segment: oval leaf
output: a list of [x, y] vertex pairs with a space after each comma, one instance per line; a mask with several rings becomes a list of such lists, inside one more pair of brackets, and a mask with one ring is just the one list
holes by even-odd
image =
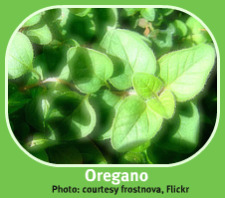
[[52, 36], [51, 32], [49, 28], [45, 23], [44, 25], [38, 26], [37, 26], [30, 28], [26, 31], [26, 35], [30, 38], [31, 41], [37, 44], [41, 45], [45, 45], [49, 44], [52, 40]]
[[162, 119], [161, 116], [157, 115], [147, 108], [145, 103], [140, 97], [136, 96], [129, 96], [120, 105], [112, 127], [112, 140], [111, 138], [113, 148], [121, 152], [127, 151], [138, 146], [151, 139], [156, 133], [159, 129], [162, 123]]
[[52, 108], [48, 116], [48, 122], [51, 127], [56, 135], [57, 139], [69, 140], [78, 139], [86, 136], [92, 132], [95, 126], [96, 122], [96, 116], [95, 112], [93, 108], [89, 102], [88, 97], [82, 97], [74, 92], [66, 92], [58, 96], [52, 103]]
[[176, 29], [176, 34], [181, 37], [183, 37], [187, 35], [188, 30], [186, 25], [183, 21], [179, 20], [175, 20], [174, 23], [174, 25]]
[[128, 17], [129, 16], [130, 16], [134, 15], [142, 9], [140, 8], [123, 8], [125, 11]]
[[71, 75], [71, 76], [79, 90], [85, 93], [93, 93], [97, 91], [100, 87], [107, 84], [107, 82], [106, 82], [111, 76], [113, 72], [113, 65], [110, 59], [105, 55], [97, 51], [85, 48], [77, 47], [74, 56], [69, 58], [69, 62], [68, 63], [70, 69]]
[[70, 12], [75, 15], [80, 17], [84, 17], [85, 16], [90, 12], [92, 8], [69, 8]]
[[189, 102], [181, 104], [178, 108], [177, 107], [178, 111], [167, 127], [167, 131], [162, 131], [165, 132], [169, 132], [165, 138], [164, 139], [163, 143], [161, 143], [162, 147], [165, 149], [171, 150], [180, 153], [190, 153], [194, 151], [197, 147], [199, 143], [200, 133], [200, 117], [199, 112], [197, 107], [194, 103], [190, 102]]
[[37, 14], [32, 17], [26, 21], [22, 27], [28, 27], [32, 26], [36, 24], [41, 20], [42, 14], [43, 13], [38, 13], [40, 14]]
[[136, 73], [133, 77], [133, 85], [135, 89], [139, 96], [144, 97], [142, 98], [147, 99], [158, 94], [158, 93], [161, 89], [163, 84], [161, 80], [154, 76], [150, 74], [142, 73]]
[[166, 87], [172, 91], [175, 95], [177, 100], [181, 102], [189, 100], [196, 96], [203, 88], [215, 61], [215, 51], [212, 46], [205, 44], [204, 44], [190, 48], [174, 52], [168, 54], [159, 59], [160, 71], [160, 77], [165, 81]]
[[95, 107], [95, 109], [97, 116], [97, 123], [95, 129], [92, 134], [92, 138], [93, 137], [96, 139], [106, 139], [111, 138], [111, 132], [113, 120], [115, 116], [116, 109], [118, 109], [118, 107], [122, 99], [122, 97], [117, 95], [112, 92], [108, 90], [101, 90], [98, 92], [93, 96], [90, 99], [91, 104]]
[[29, 39], [23, 34], [19, 32], [14, 36], [14, 37], [9, 47], [7, 54], [8, 75], [9, 78], [14, 79], [19, 77], [23, 75], [29, 71], [32, 70], [33, 66], [32, 64], [33, 58], [33, 50], [32, 45]]
[[131, 33], [130, 31], [126, 30], [118, 29], [114, 29], [116, 30], [111, 30], [107, 32], [107, 33], [103, 39], [100, 44], [106, 51], [107, 53], [116, 58], [115, 65], [114, 63], [115, 68], [114, 73], [110, 81], [114, 87], [121, 90], [130, 88], [132, 85], [132, 74], [138, 72], [143, 72], [151, 74], [154, 74], [156, 69], [156, 61], [153, 52], [138, 34]]
[[149, 100], [147, 103], [148, 105], [152, 110], [160, 115], [165, 118], [168, 119], [172, 117], [174, 113], [175, 107], [175, 100], [173, 95], [170, 90], [166, 90], [162, 93], [161, 93], [159, 97], [158, 96]]
[[82, 102], [75, 110], [72, 115], [72, 127], [74, 127], [78, 128], [80, 133], [80, 137], [84, 137], [91, 133], [93, 130], [95, 126], [96, 122], [96, 116], [95, 112], [93, 108], [90, 104], [87, 96]]
[[207, 31], [206, 32], [205, 28], [199, 21], [192, 17], [189, 17], [187, 21], [186, 22], [187, 28], [188, 26], [190, 33], [191, 31], [191, 35], [187, 38], [189, 39], [193, 42], [197, 43], [195, 44], [206, 43], [207, 41], [211, 41], [211, 38]]
[[141, 12], [140, 12], [143, 18], [144, 18], [149, 21], [154, 21], [155, 17], [155, 9], [153, 8], [145, 8], [141, 9]]
[[49, 161], [50, 163], [61, 164], [78, 164], [82, 163], [82, 156], [78, 149], [77, 149], [75, 144], [70, 144], [66, 143], [68, 144], [55, 145], [57, 146], [51, 147], [46, 149], [47, 155], [48, 153]]

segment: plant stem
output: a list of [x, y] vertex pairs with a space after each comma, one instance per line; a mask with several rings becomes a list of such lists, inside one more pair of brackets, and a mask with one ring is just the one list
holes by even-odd
[[73, 86], [75, 85], [64, 80], [56, 78], [57, 77], [51, 77], [49, 78], [48, 78], [44, 80], [38, 82], [24, 87], [23, 88], [22, 90], [26, 91], [27, 90], [35, 87], [40, 86], [47, 83], [52, 82], [57, 82], [65, 85], [73, 89], [77, 90], [75, 86]]
[[149, 164], [153, 164], [149, 158], [147, 152], [147, 150], [144, 151], [144, 152], [146, 159]]

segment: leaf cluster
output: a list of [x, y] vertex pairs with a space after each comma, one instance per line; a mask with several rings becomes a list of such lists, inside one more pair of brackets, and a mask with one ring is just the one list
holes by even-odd
[[[214, 70], [216, 55], [213, 43], [205, 28], [195, 19], [182, 12], [170, 9], [150, 8], [64, 8], [48, 10], [32, 17], [24, 23], [12, 39], [7, 53], [8, 85], [8, 108], [9, 118], [12, 130], [21, 145], [36, 157], [45, 161], [59, 164], [96, 163], [169, 163], [179, 161], [186, 158], [202, 146], [210, 134], [202, 137], [200, 128], [202, 123], [208, 121], [210, 128], [214, 125], [216, 114], [199, 110], [198, 103], [206, 101], [205, 106], [215, 111], [216, 105], [216, 93], [214, 87], [206, 87], [206, 83]], [[204, 89], [209, 91], [208, 95], [203, 93]]]

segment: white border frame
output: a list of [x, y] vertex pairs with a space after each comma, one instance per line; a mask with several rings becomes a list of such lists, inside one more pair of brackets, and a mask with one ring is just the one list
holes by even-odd
[[[100, 167], [137, 167], [135, 168], [142, 167], [172, 167], [184, 164], [184, 163], [188, 162], [194, 158], [198, 155], [206, 148], [213, 138], [217, 129], [219, 123], [220, 111], [220, 58], [219, 49], [215, 38], [210, 30], [205, 24], [202, 20], [192, 13], [182, 8], [174, 6], [166, 5], [118, 5], [120, 6], [114, 5], [57, 5], [55, 6], [50, 6], [39, 10], [33, 13], [23, 20], [13, 33], [8, 43], [5, 58], [5, 116], [8, 128], [11, 136], [14, 141], [21, 150], [27, 155], [34, 160], [42, 164], [53, 167], [93, 167], [91, 168]], [[22, 25], [22, 24], [35, 15], [41, 12], [52, 9], [56, 9], [57, 8], [167, 8], [176, 10], [181, 11], [193, 17], [199, 21], [203, 25], [210, 35], [212, 39], [215, 46], [217, 57], [217, 115], [215, 125], [212, 133], [210, 137], [207, 141], [196, 153], [182, 161], [170, 164], [55, 164], [43, 161], [37, 158], [30, 154], [27, 150], [22, 147], [16, 138], [11, 128], [8, 116], [8, 69], [7, 65], [8, 65], [6, 57], [7, 57], [9, 46], [12, 41], [12, 39], [18, 31]]]

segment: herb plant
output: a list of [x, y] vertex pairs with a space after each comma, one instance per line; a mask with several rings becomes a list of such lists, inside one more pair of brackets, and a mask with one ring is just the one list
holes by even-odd
[[90, 163], [171, 163], [185, 159], [197, 151], [208, 139], [213, 129], [216, 117], [216, 88], [215, 64], [216, 55], [213, 43], [206, 29], [194, 18], [182, 12], [170, 9], [150, 8], [63, 8], [49, 10], [38, 14], [26, 21], [12, 39], [7, 52], [8, 84], [8, 112], [10, 124], [13, 132], [20, 144], [35, 157], [52, 163], [63, 164]]

